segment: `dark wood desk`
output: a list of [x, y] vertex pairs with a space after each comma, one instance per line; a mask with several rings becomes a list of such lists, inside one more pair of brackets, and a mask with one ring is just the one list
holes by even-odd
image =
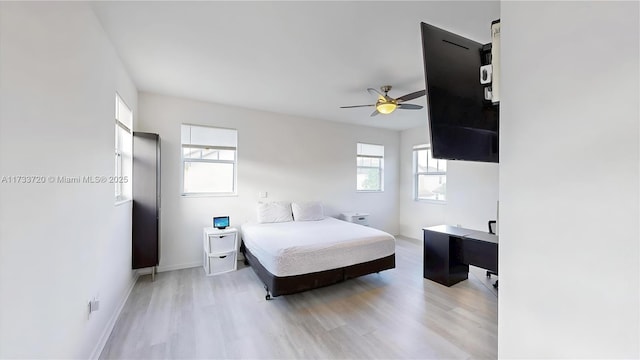
[[468, 278], [469, 265], [477, 266], [498, 273], [498, 236], [479, 231], [445, 225], [439, 225], [423, 229], [424, 238], [423, 277], [447, 286], [451, 286]]

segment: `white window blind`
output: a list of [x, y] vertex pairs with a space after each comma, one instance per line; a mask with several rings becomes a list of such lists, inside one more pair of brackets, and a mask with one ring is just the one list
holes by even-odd
[[116, 94], [116, 121], [120, 122], [125, 127], [130, 130], [132, 128], [133, 116], [132, 112], [125, 102], [121, 99], [119, 95]]

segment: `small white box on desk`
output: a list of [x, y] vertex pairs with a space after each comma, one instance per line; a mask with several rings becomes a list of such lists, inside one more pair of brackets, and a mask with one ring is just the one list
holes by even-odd
[[212, 227], [206, 227], [203, 231], [203, 265], [205, 272], [208, 276], [220, 274], [236, 270], [237, 266], [238, 232], [236, 228], [217, 229]]
[[369, 226], [369, 214], [367, 213], [351, 212], [345, 212], [341, 214], [342, 221], [343, 220], [362, 225]]

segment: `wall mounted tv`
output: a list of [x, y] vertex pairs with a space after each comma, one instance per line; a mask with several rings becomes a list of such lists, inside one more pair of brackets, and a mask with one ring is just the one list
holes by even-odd
[[483, 62], [480, 54], [486, 54], [482, 44], [428, 24], [421, 23], [429, 124], [433, 158], [487, 162], [499, 162], [498, 142], [499, 136], [499, 107], [489, 100], [485, 100], [484, 86], [480, 84], [480, 67]]

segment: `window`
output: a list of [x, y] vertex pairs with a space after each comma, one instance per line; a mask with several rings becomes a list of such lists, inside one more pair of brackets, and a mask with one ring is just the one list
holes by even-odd
[[236, 194], [237, 135], [237, 130], [190, 125], [181, 125], [183, 178], [183, 195], [192, 194], [203, 194], [232, 195]]
[[131, 182], [132, 150], [132, 136], [131, 132], [133, 117], [132, 111], [120, 97], [117, 93], [116, 95], [115, 108], [115, 192], [115, 200], [118, 202], [131, 198]]
[[357, 191], [383, 191], [384, 147], [381, 145], [377, 145], [361, 143], [357, 143]]
[[446, 160], [433, 159], [431, 148], [427, 145], [414, 146], [413, 152], [414, 164], [414, 200], [425, 200], [446, 201], [446, 169], [447, 165]]

